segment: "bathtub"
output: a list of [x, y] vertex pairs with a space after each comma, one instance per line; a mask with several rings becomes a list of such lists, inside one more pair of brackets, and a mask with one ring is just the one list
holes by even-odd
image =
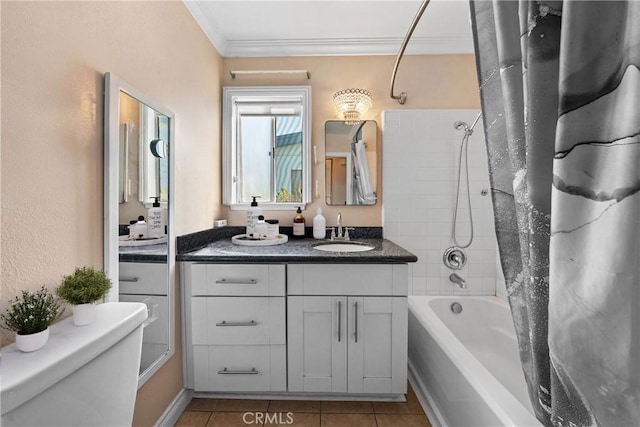
[[[435, 425], [462, 427], [497, 426], [542, 426], [533, 413], [519, 359], [515, 334], [509, 309], [505, 302], [495, 297], [452, 297], [409, 296], [409, 375], [413, 386]], [[450, 307], [456, 302], [462, 305], [461, 314], [454, 314]]]

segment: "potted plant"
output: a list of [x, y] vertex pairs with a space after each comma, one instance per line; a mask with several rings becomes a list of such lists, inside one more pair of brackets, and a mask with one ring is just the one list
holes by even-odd
[[35, 351], [43, 347], [47, 342], [49, 335], [49, 326], [60, 317], [64, 310], [55, 296], [43, 286], [39, 291], [33, 292], [22, 290], [22, 297], [16, 296], [14, 300], [9, 302], [9, 306], [6, 313], [0, 315], [0, 319], [3, 328], [16, 332], [16, 344], [19, 349], [24, 352], [30, 352]]
[[56, 290], [58, 296], [72, 305], [73, 313], [73, 321], [76, 326], [80, 326], [88, 324], [94, 321], [95, 317], [95, 307], [94, 303], [105, 297], [111, 286], [111, 281], [103, 271], [97, 270], [92, 267], [82, 267], [75, 269], [74, 273], [68, 276], [64, 276], [62, 283]]

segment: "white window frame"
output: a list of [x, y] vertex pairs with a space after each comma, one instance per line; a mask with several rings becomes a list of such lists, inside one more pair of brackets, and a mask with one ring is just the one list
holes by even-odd
[[277, 102], [299, 102], [301, 106], [302, 122], [302, 188], [302, 202], [286, 202], [258, 203], [263, 210], [293, 210], [300, 206], [304, 209], [307, 203], [311, 202], [312, 163], [311, 138], [311, 86], [257, 86], [255, 87], [223, 87], [223, 157], [222, 164], [223, 204], [234, 210], [246, 210], [250, 204], [237, 201], [237, 188], [240, 184], [237, 177], [237, 144], [238, 114], [236, 106], [240, 103], [254, 102], [258, 103], [263, 102], [267, 104]]

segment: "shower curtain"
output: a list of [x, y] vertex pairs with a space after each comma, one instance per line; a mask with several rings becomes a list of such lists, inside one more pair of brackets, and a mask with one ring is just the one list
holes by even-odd
[[504, 1], [470, 0], [470, 4], [495, 216], [496, 232], [509, 300], [517, 332], [523, 369], [537, 418], [546, 426], [640, 426], [640, 68], [640, 1]]

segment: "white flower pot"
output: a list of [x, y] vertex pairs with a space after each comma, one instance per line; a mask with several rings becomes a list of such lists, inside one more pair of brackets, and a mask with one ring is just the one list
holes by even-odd
[[49, 328], [37, 333], [24, 335], [16, 334], [16, 344], [19, 350], [23, 352], [32, 352], [37, 350], [43, 347], [47, 343], [49, 336]]
[[72, 307], [73, 315], [73, 319], [74, 325], [79, 326], [86, 325], [92, 323], [95, 319], [95, 304], [80, 304]]

